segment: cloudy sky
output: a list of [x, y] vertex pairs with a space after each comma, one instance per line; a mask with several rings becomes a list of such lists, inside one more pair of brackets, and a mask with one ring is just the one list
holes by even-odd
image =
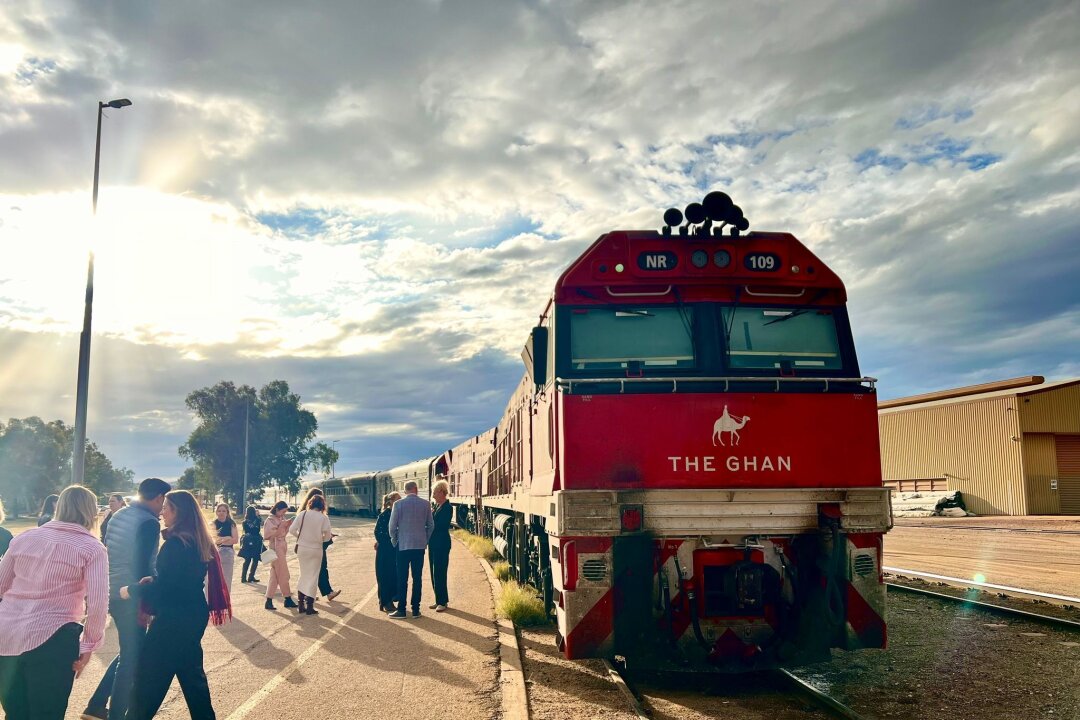
[[[88, 435], [115, 461], [142, 475], [177, 476], [186, 465], [175, 453], [194, 425], [183, 399], [189, 391], [225, 380], [256, 385], [284, 378], [318, 416], [321, 440], [339, 440], [339, 471], [384, 467], [435, 452], [493, 424], [523, 369], [517, 354], [559, 271], [601, 233], [614, 228], [657, 228], [662, 209], [698, 200], [708, 188], [729, 191], [758, 230], [791, 231], [845, 278], [863, 372], [879, 378], [882, 398], [1020, 375], [1080, 377], [1080, 3], [1047, 1], [685, 2], [357, 0], [192, 2], [5, 0], [0, 17], [0, 416], [73, 420], [77, 352], [88, 248], [98, 256]], [[99, 216], [89, 213], [97, 101], [119, 97], [135, 103], [103, 119]]]

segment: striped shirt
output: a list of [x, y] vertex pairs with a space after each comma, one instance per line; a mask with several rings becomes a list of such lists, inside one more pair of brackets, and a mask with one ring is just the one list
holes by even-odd
[[0, 656], [16, 656], [41, 646], [64, 625], [72, 622], [85, 623], [80, 645], [80, 653], [93, 651], [102, 643], [108, 608], [108, 561], [106, 549], [96, 537], [80, 525], [52, 520], [41, 527], [25, 531], [13, 539], [0, 564]]

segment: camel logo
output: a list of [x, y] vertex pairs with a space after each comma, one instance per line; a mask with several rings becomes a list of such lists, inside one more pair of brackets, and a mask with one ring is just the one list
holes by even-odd
[[740, 417], [729, 414], [728, 408], [725, 404], [722, 416], [714, 423], [712, 439], [713, 445], [716, 446], [718, 439], [721, 446], [725, 446], [723, 438], [723, 433], [730, 433], [729, 439], [732, 445], [738, 445], [740, 440], [739, 432], [746, 424], [750, 420], [749, 416]]

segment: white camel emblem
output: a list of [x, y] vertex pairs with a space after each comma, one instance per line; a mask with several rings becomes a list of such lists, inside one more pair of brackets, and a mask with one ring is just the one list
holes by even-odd
[[713, 445], [716, 446], [718, 439], [721, 446], [725, 445], [721, 434], [726, 432], [731, 434], [732, 445], [738, 445], [740, 440], [738, 430], [742, 429], [751, 418], [748, 416], [740, 417], [730, 415], [727, 406], [725, 405], [723, 415], [715, 422], [713, 430]]

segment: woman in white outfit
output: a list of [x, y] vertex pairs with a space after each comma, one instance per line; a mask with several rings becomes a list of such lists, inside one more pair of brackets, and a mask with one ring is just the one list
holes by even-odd
[[299, 596], [299, 613], [311, 615], [318, 614], [314, 607], [314, 598], [318, 591], [318, 581], [323, 555], [323, 543], [332, 537], [330, 519], [325, 513], [325, 499], [321, 496], [312, 496], [306, 508], [295, 517], [289, 533], [296, 537], [295, 549], [297, 553], [299, 564], [298, 592]]

